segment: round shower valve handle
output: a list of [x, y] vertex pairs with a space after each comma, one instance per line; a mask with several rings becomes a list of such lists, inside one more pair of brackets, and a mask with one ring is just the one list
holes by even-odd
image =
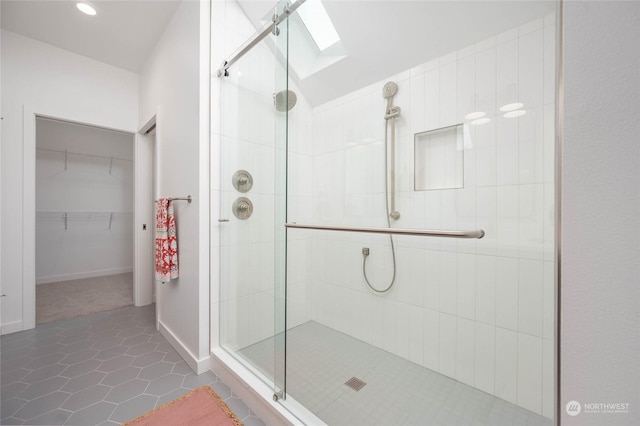
[[244, 170], [239, 170], [234, 173], [232, 180], [232, 184], [236, 190], [242, 193], [246, 193], [252, 188], [253, 184], [253, 177], [248, 171]]
[[252, 215], [253, 211], [253, 205], [251, 201], [247, 198], [243, 197], [240, 197], [234, 201], [232, 208], [232, 211], [236, 218], [242, 220], [246, 220]]

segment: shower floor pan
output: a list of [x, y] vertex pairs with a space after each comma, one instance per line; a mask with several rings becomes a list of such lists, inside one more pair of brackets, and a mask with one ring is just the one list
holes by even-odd
[[[287, 393], [329, 425], [422, 425], [551, 426], [551, 420], [366, 343], [313, 321], [309, 321], [289, 331], [287, 337]], [[272, 337], [240, 350], [240, 355], [255, 367], [269, 377], [273, 377], [274, 355], [274, 342]]]

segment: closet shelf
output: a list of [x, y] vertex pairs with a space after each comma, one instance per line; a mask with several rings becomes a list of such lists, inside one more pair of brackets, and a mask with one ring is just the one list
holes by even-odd
[[62, 150], [57, 150], [45, 148], [36, 148], [37, 151], [42, 151], [59, 153], [63, 154], [83, 156], [85, 157], [100, 158], [111, 160], [116, 160], [129, 162], [133, 162], [133, 160], [111, 156], [106, 156], [93, 154], [79, 153], [70, 151]]
[[91, 154], [79, 153], [71, 152], [67, 150], [58, 150], [43, 148], [36, 148], [37, 151], [41, 151], [58, 153], [63, 154], [64, 167], [65, 172], [68, 168], [68, 156], [71, 155], [87, 157], [94, 158], [99, 158], [109, 160], [109, 174], [112, 174], [114, 161], [121, 161], [126, 162], [133, 163], [133, 160], [127, 159], [111, 156], [107, 156]]
[[50, 220], [62, 219], [66, 216], [68, 220], [94, 220], [92, 219], [101, 220], [99, 219], [105, 220], [127, 217], [132, 217], [133, 212], [119, 212], [115, 211], [111, 212], [105, 211], [63, 211], [36, 211], [36, 219], [52, 219]]
[[132, 218], [134, 212], [80, 212], [76, 211], [72, 212], [52, 211], [36, 211], [36, 220], [43, 221], [59, 221], [63, 223], [65, 230], [68, 230], [68, 221], [104, 221], [108, 222], [108, 229], [111, 229], [114, 219]]

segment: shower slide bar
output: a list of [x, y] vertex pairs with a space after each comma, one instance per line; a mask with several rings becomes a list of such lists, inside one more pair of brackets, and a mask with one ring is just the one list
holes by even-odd
[[427, 230], [399, 228], [358, 227], [327, 226], [290, 223], [285, 223], [286, 228], [319, 230], [330, 231], [352, 232], [382, 234], [401, 235], [432, 237], [463, 238], [472, 238], [479, 239], [484, 237], [485, 233], [483, 230], [462, 231], [450, 230]]
[[299, 0], [292, 4], [284, 10], [284, 15], [274, 15], [273, 22], [261, 30], [253, 36], [228, 59], [223, 62], [217, 72], [218, 77], [229, 77], [228, 69], [236, 62], [269, 34], [274, 32], [277, 26], [306, 1], [307, 0]]

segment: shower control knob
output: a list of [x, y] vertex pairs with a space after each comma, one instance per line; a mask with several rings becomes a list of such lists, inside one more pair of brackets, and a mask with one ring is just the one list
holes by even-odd
[[244, 170], [239, 170], [234, 173], [232, 179], [232, 183], [235, 189], [241, 193], [245, 193], [252, 189], [253, 181], [252, 175], [248, 171]]
[[244, 197], [240, 197], [233, 202], [232, 210], [235, 217], [241, 220], [246, 220], [252, 215], [253, 211], [253, 204], [248, 198]]

